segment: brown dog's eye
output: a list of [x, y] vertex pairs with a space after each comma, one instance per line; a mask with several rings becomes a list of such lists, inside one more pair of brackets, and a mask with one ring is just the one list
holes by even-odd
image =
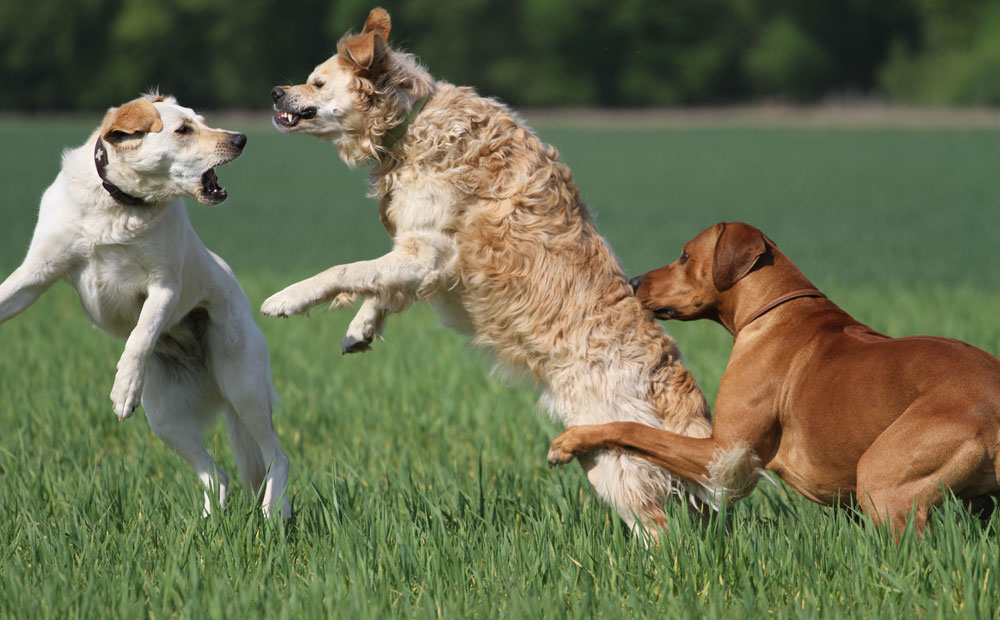
[[684, 264], [686, 263], [689, 258], [688, 252], [684, 251], [683, 251], [679, 259], [679, 264], [683, 265]]

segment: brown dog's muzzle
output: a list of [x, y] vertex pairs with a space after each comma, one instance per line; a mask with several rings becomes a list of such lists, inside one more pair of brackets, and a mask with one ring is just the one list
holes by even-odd
[[629, 280], [629, 284], [632, 288], [633, 294], [637, 294], [638, 290], [642, 283], [643, 278], [642, 274], [634, 277]]

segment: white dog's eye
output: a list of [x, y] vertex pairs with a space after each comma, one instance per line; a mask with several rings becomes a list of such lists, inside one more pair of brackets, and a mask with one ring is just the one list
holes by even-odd
[[190, 125], [184, 124], [174, 131], [177, 134], [183, 135], [191, 133], [193, 130]]
[[323, 88], [325, 86], [325, 82], [322, 80], [316, 79], [318, 80], [314, 80], [311, 84], [314, 88], [319, 89]]

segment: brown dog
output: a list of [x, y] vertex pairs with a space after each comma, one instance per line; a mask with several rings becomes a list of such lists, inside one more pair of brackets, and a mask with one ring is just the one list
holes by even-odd
[[963, 342], [937, 337], [889, 338], [858, 322], [825, 297], [760, 230], [743, 223], [719, 223], [686, 244], [678, 261], [632, 280], [641, 302], [660, 319], [713, 319], [735, 334], [734, 348], [718, 392], [713, 433], [709, 438], [693, 438], [628, 422], [570, 428], [551, 443], [549, 465], [563, 464], [592, 450], [609, 448], [637, 454], [732, 501], [749, 494], [762, 468], [776, 472], [792, 488], [816, 502], [828, 505], [855, 502], [878, 523], [888, 523], [898, 536], [913, 509], [918, 533], [925, 524], [930, 507], [941, 504], [945, 487], [964, 501], [1000, 493], [1000, 360]]

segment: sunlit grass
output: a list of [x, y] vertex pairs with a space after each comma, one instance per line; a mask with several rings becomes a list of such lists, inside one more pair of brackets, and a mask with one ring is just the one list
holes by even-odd
[[[992, 617], [1000, 599], [996, 516], [985, 526], [952, 503], [937, 513], [929, 535], [895, 544], [878, 531], [767, 483], [704, 533], [677, 507], [669, 511], [671, 533], [658, 548], [644, 549], [596, 499], [578, 468], [546, 469], [545, 450], [559, 428], [535, 411], [535, 387], [505, 384], [490, 376], [491, 363], [420, 306], [391, 319], [384, 340], [365, 356], [340, 356], [339, 342], [351, 313], [337, 312], [281, 321], [257, 317], [270, 342], [274, 380], [282, 399], [274, 424], [292, 463], [290, 491], [296, 517], [288, 524], [264, 522], [245, 491], [235, 491], [225, 513], [201, 519], [201, 490], [188, 466], [152, 436], [142, 414], [118, 424], [108, 398], [121, 345], [88, 325], [70, 288], [60, 283], [24, 314], [0, 329], [0, 617], [466, 617], [499, 616], [802, 617]], [[843, 308], [891, 336], [929, 332], [958, 338], [1000, 353], [997, 230], [996, 133], [713, 129], [630, 132], [543, 130], [569, 163], [603, 230], [632, 274], [672, 261], [682, 242], [719, 219], [743, 219], [759, 225]], [[213, 210], [192, 203], [189, 209], [202, 238], [233, 265], [254, 305], [283, 285], [338, 262], [376, 256], [389, 246], [360, 172], [348, 173], [331, 148], [313, 140], [252, 131], [246, 155], [218, 172], [231, 201]], [[86, 138], [88, 123], [0, 125], [0, 278], [17, 266], [31, 236], [39, 195], [57, 172], [59, 151]], [[713, 400], [732, 340], [721, 327], [709, 323], [669, 324], [702, 388]], [[209, 449], [232, 475], [237, 471], [221, 423], [208, 432]]]

